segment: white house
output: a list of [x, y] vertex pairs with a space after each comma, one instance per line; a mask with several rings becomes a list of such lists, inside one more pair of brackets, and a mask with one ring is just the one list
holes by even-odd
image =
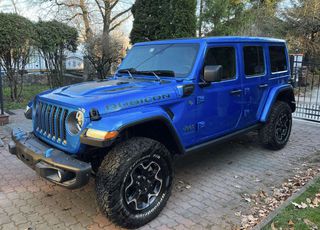
[[65, 63], [67, 71], [68, 70], [83, 70], [84, 66], [83, 56], [82, 52], [78, 49], [75, 53], [71, 52], [70, 51], [66, 52], [66, 58]]
[[[83, 61], [83, 55], [81, 49], [79, 49], [74, 53], [69, 51], [65, 52], [66, 57], [65, 61], [65, 65], [67, 70], [83, 70], [84, 66]], [[38, 51], [34, 51], [30, 58], [30, 62], [26, 65], [25, 69], [29, 72], [38, 72], [47, 71], [44, 59], [42, 57], [39, 53]]]

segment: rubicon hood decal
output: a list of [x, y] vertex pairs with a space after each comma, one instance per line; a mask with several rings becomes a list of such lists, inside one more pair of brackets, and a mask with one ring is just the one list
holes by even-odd
[[159, 101], [164, 100], [170, 99], [170, 94], [164, 94], [162, 95], [149, 96], [142, 98], [136, 99], [119, 103], [106, 105], [106, 108], [107, 112], [116, 111], [126, 108], [133, 107], [145, 104], [148, 104]]
[[173, 79], [170, 81], [157, 82], [144, 79], [127, 79], [112, 79], [108, 81], [96, 82], [90, 82], [73, 85], [57, 89], [49, 93], [39, 97], [41, 100], [66, 107], [77, 109], [81, 108], [85, 109], [85, 117], [89, 117], [89, 111], [93, 108], [99, 111], [100, 115], [141, 106], [150, 105], [156, 103], [164, 103], [169, 100], [170, 101], [178, 97], [177, 88], [177, 82]]

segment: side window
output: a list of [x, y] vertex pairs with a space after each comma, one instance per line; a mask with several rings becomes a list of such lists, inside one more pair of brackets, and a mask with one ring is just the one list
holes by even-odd
[[259, 75], [263, 75], [265, 72], [265, 63], [264, 58], [263, 47], [259, 46], [246, 46], [243, 48], [244, 58], [245, 75], [248, 77], [251, 77]]
[[287, 62], [285, 48], [284, 46], [270, 46], [269, 49], [270, 60], [271, 66], [271, 71], [272, 73], [276, 72], [285, 71], [287, 70]]
[[206, 55], [205, 61], [204, 65], [221, 65], [223, 70], [223, 79], [221, 80], [226, 80], [235, 79], [236, 77], [236, 59], [235, 48], [233, 47], [215, 47], [209, 49]]

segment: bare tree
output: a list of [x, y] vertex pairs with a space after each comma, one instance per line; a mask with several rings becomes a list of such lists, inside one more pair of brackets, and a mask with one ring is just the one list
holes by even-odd
[[[77, 24], [82, 32], [82, 36], [85, 43], [87, 43], [86, 48], [88, 49], [92, 47], [92, 43], [98, 40], [103, 44], [97, 47], [101, 49], [101, 56], [99, 53], [101, 60], [99, 70], [95, 69], [105, 77], [110, 71], [109, 63], [113, 55], [110, 51], [111, 43], [114, 43], [111, 40], [111, 33], [115, 31], [119, 26], [131, 16], [131, 10], [132, 2], [123, 2], [120, 0], [53, 0], [58, 12], [64, 12], [62, 20], [73, 22]], [[95, 54], [89, 52], [97, 52], [97, 48], [85, 51], [89, 57], [97, 56]], [[101, 70], [101, 63], [106, 63]], [[101, 36], [101, 38], [97, 39], [97, 36]], [[92, 66], [96, 68], [96, 64]]]
[[14, 12], [17, 14], [19, 14], [18, 11], [15, 0], [11, 0], [11, 2], [14, 8]]
[[287, 39], [290, 45], [290, 48], [299, 52], [305, 53], [305, 60], [311, 61], [309, 60], [313, 58], [318, 59], [320, 52], [320, 2], [317, 0], [297, 0], [292, 2], [293, 7], [286, 9], [284, 14], [285, 20], [285, 27], [287, 31]]
[[[128, 46], [129, 41], [125, 39], [123, 35], [119, 33], [113, 33], [110, 36], [109, 34], [108, 43], [105, 42], [104, 37], [100, 34], [93, 37], [87, 41], [85, 49], [87, 58], [98, 74], [98, 78], [103, 80], [106, 71], [110, 73], [114, 64], [119, 64], [120, 60], [125, 54], [125, 52]], [[103, 53], [107, 51], [109, 53]]]
[[199, 9], [198, 24], [198, 36], [201, 37], [202, 37], [203, 33], [202, 28], [203, 30], [202, 26], [203, 28], [203, 18], [204, 2], [205, 4], [204, 0], [199, 0]]

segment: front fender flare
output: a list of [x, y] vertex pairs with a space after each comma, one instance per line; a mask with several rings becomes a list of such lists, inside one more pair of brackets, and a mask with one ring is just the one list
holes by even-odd
[[117, 131], [120, 133], [126, 129], [131, 127], [151, 121], [159, 121], [164, 123], [169, 130], [172, 135], [177, 146], [180, 152], [184, 154], [185, 150], [180, 140], [179, 135], [171, 121], [170, 116], [162, 108], [156, 107], [151, 108], [143, 108], [140, 110], [135, 109], [131, 109], [125, 112], [121, 111], [102, 117], [99, 121], [91, 121], [87, 128], [89, 128], [106, 131]]

